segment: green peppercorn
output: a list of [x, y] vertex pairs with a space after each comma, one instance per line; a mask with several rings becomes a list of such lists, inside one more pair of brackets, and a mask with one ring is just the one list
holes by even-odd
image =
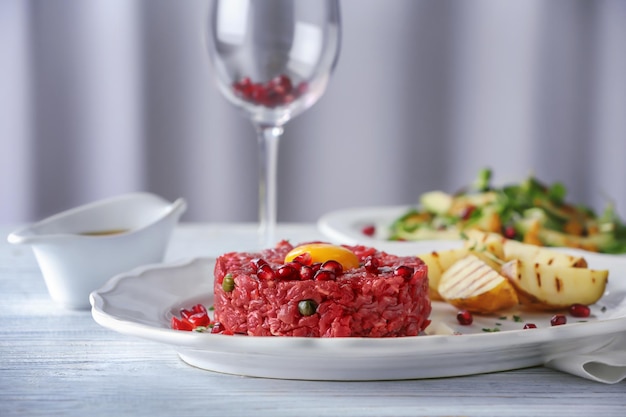
[[313, 300], [307, 299], [309, 300], [303, 300], [298, 303], [298, 309], [301, 315], [305, 316], [309, 316], [314, 314], [315, 313], [317, 308], [317, 304]]
[[232, 274], [227, 274], [223, 279], [222, 285], [222, 289], [226, 292], [230, 292], [234, 290], [235, 284]]

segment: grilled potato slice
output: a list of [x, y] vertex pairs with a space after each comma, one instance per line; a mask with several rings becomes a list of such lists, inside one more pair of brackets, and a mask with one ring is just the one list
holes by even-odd
[[458, 308], [467, 310], [474, 313], [487, 314], [505, 310], [518, 305], [519, 301], [515, 289], [511, 283], [486, 262], [474, 254], [470, 254], [456, 262], [441, 275], [438, 287], [438, 292], [444, 300]]
[[598, 301], [604, 293], [608, 279], [608, 271], [566, 266], [545, 265], [537, 262], [515, 259], [503, 265], [501, 272], [516, 289], [521, 303], [526, 308], [538, 310], [560, 310], [577, 303], [591, 305]]
[[445, 270], [446, 270], [456, 262], [469, 254], [469, 250], [466, 248], [457, 248], [441, 251], [435, 251], [418, 255], [418, 257], [424, 261], [428, 267], [429, 291], [430, 299], [434, 301], [443, 300], [438, 291], [438, 287], [441, 276]]

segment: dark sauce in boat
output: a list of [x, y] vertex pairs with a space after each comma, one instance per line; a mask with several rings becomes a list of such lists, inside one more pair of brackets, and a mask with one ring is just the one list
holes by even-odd
[[108, 229], [110, 230], [106, 230], [92, 231], [79, 233], [80, 235], [87, 236], [106, 236], [119, 234], [124, 233], [129, 231], [129, 229]]

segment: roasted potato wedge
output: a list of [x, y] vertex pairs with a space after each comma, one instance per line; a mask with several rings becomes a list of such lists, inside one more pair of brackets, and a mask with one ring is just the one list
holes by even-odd
[[608, 279], [608, 270], [597, 270], [567, 266], [560, 266], [544, 264], [518, 259], [507, 262], [500, 271], [514, 287], [518, 294], [521, 303], [525, 308], [541, 310], [557, 310], [566, 308], [577, 303], [591, 305], [598, 301], [604, 293]]
[[438, 287], [439, 294], [445, 301], [458, 308], [467, 310], [474, 313], [487, 314], [505, 310], [518, 305], [519, 301], [514, 286], [487, 263], [474, 254], [470, 254], [456, 262], [441, 275]]

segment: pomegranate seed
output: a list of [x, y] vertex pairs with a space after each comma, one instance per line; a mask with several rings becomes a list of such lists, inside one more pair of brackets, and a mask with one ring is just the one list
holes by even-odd
[[303, 265], [295, 261], [292, 261], [287, 263], [284, 265], [288, 265], [294, 268], [298, 271]]
[[252, 100], [259, 104], [264, 104], [267, 100], [267, 92], [265, 88], [261, 85], [259, 84], [254, 84], [251, 88], [251, 96]]
[[188, 320], [188, 318], [195, 313], [191, 310], [185, 309], [181, 309], [180, 311], [180, 315], [183, 319]]
[[293, 262], [295, 262], [299, 263], [303, 265], [310, 265], [312, 261], [312, 258], [310, 253], [309, 252], [305, 252], [293, 258]]
[[588, 306], [581, 304], [574, 304], [570, 307], [569, 311], [572, 316], [576, 317], [580, 317], [584, 318], [589, 317], [590, 313], [590, 309]]
[[301, 281], [302, 280], [308, 280], [313, 279], [314, 273], [313, 269], [310, 266], [306, 265], [302, 265], [299, 271]]
[[192, 311], [195, 313], [203, 313], [207, 314], [207, 310], [205, 306], [202, 304], [197, 304], [192, 307]]
[[262, 103], [268, 107], [275, 107], [280, 104], [283, 95], [280, 91], [276, 91], [276, 89], [269, 89], [271, 90], [267, 90], [267, 98], [265, 103]]
[[263, 265], [267, 265], [267, 261], [261, 258], [255, 258], [250, 261], [250, 263], [252, 266], [255, 272]]
[[222, 323], [218, 322], [216, 322], [211, 329], [211, 333], [221, 333], [225, 331], [225, 329]]
[[333, 272], [329, 270], [320, 269], [315, 273], [314, 278], [317, 281], [328, 281], [333, 280], [336, 278], [334, 272]]
[[188, 320], [190, 324], [194, 327], [203, 326], [207, 326], [210, 324], [210, 320], [207, 314], [205, 313], [196, 313], [192, 315], [191, 315]]
[[464, 325], [471, 325], [473, 321], [473, 316], [470, 312], [466, 310], [463, 310], [458, 312], [456, 317], [459, 324]]
[[243, 87], [250, 86], [253, 84], [250, 78], [249, 77], [245, 77], [235, 84], [238, 87]]
[[185, 320], [181, 320], [176, 317], [172, 317], [171, 322], [171, 328], [175, 330], [190, 331], [194, 330], [193, 329], [193, 325], [188, 322]]
[[256, 274], [259, 279], [266, 280], [270, 280], [275, 278], [275, 273], [272, 268], [269, 264], [264, 264], [259, 267]]
[[304, 82], [301, 82], [297, 87], [296, 89], [297, 93], [298, 96], [304, 94], [308, 91], [309, 87], [308, 83]]
[[534, 329], [538, 327], [534, 324], [532, 323], [528, 323], [524, 325], [523, 329]]
[[314, 273], [320, 270], [322, 264], [321, 262], [317, 262], [310, 265]]
[[563, 325], [567, 323], [567, 321], [566, 317], [562, 314], [556, 314], [551, 318], [550, 322], [552, 326], [556, 326]]
[[506, 226], [503, 233], [506, 238], [510, 239], [514, 239], [516, 235], [516, 232], [514, 227], [512, 226]]
[[323, 270], [327, 270], [333, 272], [335, 276], [341, 276], [343, 272], [343, 268], [342, 264], [337, 261], [333, 260], [328, 260], [321, 265], [320, 269]]
[[374, 273], [378, 272], [379, 263], [378, 259], [372, 256], [368, 256], [364, 261], [364, 265], [365, 269], [369, 272]]
[[234, 84], [234, 89], [237, 94], [238, 95], [244, 97], [245, 99], [249, 99], [251, 98], [252, 90], [253, 85], [249, 77], [245, 77], [238, 82]]
[[404, 278], [405, 279], [410, 279], [413, 275], [414, 271], [412, 267], [407, 266], [403, 265], [401, 265], [394, 268], [393, 273], [395, 276], [399, 276]]
[[287, 94], [282, 97], [281, 104], [288, 104], [294, 101], [296, 97], [292, 94]]
[[287, 75], [283, 74], [280, 75], [271, 80], [271, 83], [275, 86], [280, 86], [287, 93], [291, 92], [292, 88], [293, 88], [291, 80]]
[[367, 236], [374, 236], [376, 229], [374, 225], [367, 225], [362, 228], [362, 233]]
[[291, 85], [291, 81], [285, 76], [279, 76], [270, 81], [266, 86], [267, 90], [268, 97], [273, 105], [278, 105], [283, 103], [286, 96], [291, 93], [292, 86]]
[[468, 207], [464, 207], [461, 212], [460, 217], [463, 220], [467, 220], [471, 217], [472, 213], [476, 210], [476, 207], [474, 206], [466, 206]]
[[277, 278], [287, 280], [299, 279], [298, 269], [296, 269], [293, 265], [287, 264], [283, 264], [285, 265], [282, 265], [277, 269], [275, 274]]
[[282, 97], [286, 95], [290, 90], [285, 86], [279, 83], [275, 83], [273, 79], [267, 87], [268, 91], [268, 94], [273, 94], [279, 97]]

